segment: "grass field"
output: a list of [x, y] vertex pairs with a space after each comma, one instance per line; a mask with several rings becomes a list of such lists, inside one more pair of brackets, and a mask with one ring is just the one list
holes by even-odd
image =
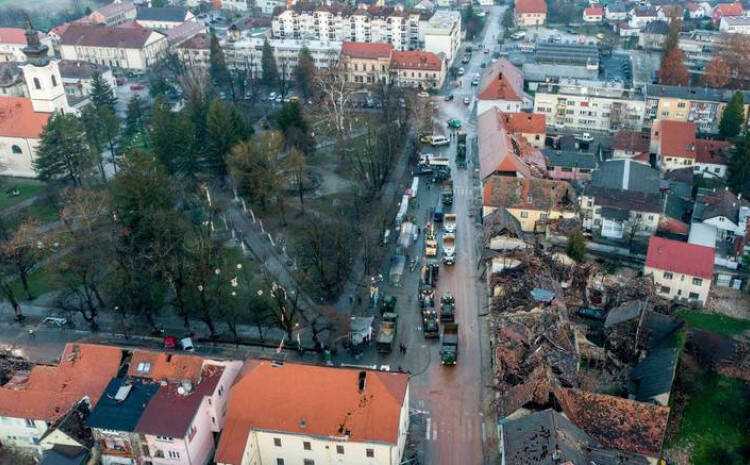
[[744, 382], [706, 371], [698, 374], [695, 378], [683, 380], [682, 385], [686, 390], [687, 400], [682, 416], [678, 434], [671, 446], [686, 448], [691, 451], [691, 465], [741, 465], [750, 450], [750, 424], [746, 421], [750, 413], [750, 386]]
[[710, 331], [719, 334], [727, 336], [733, 336], [750, 330], [750, 320], [746, 320], [738, 319], [714, 313], [708, 313], [686, 309], [682, 309], [675, 315], [684, 320], [689, 327]]
[[[23, 180], [13, 179], [8, 181], [0, 180], [0, 211], [13, 206], [33, 196], [38, 194], [44, 190], [44, 184], [40, 182], [31, 180]], [[16, 191], [19, 193], [16, 195], [11, 194], [11, 192]]]

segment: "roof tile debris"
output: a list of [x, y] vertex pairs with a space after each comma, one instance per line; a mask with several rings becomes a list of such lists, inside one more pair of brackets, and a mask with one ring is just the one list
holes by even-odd
[[486, 180], [483, 191], [483, 205], [498, 208], [525, 209], [547, 211], [572, 211], [574, 206], [574, 193], [570, 184], [564, 181], [530, 178], [520, 178], [504, 176], [493, 176]]

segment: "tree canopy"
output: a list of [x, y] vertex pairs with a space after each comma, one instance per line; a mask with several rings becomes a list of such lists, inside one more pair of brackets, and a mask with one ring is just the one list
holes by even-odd
[[738, 91], [734, 94], [722, 113], [719, 125], [719, 132], [722, 138], [732, 138], [738, 136], [745, 122], [744, 99], [742, 93]]

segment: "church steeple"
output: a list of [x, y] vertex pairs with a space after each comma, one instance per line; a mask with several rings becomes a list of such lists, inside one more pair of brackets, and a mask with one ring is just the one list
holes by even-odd
[[30, 18], [27, 16], [26, 20], [27, 24], [25, 35], [26, 34], [27, 46], [22, 49], [23, 52], [26, 56], [29, 63], [39, 67], [46, 66], [49, 62], [48, 51], [48, 47], [40, 42], [38, 33], [33, 28]]

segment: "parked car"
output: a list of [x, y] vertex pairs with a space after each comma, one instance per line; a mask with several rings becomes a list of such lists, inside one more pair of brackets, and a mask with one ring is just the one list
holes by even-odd
[[453, 94], [449, 94], [445, 96], [445, 101], [452, 101], [454, 100], [454, 96]]
[[479, 84], [479, 80], [477, 79], [473, 79], [471, 82], [471, 86], [478, 86]]
[[469, 105], [471, 103], [471, 99], [469, 97], [465, 97], [463, 101], [465, 105]]
[[459, 76], [463, 76], [465, 73], [465, 69], [462, 67], [460, 67], [457, 72], [457, 73]]

